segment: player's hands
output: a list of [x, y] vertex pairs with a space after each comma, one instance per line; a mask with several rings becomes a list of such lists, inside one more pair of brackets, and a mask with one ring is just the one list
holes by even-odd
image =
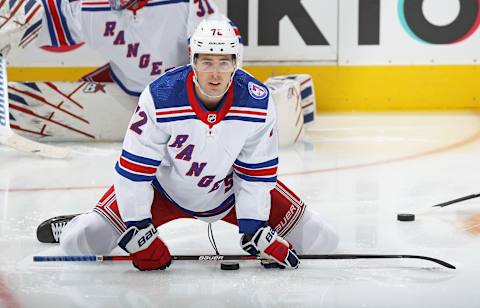
[[165, 270], [171, 263], [172, 259], [168, 248], [158, 236], [156, 228], [152, 224], [150, 219], [128, 223], [128, 225], [132, 225], [121, 235], [118, 245], [131, 255], [133, 265], [138, 269], [142, 271], [149, 270]]
[[300, 262], [295, 252], [291, 248], [291, 244], [277, 234], [277, 232], [268, 226], [260, 228], [255, 234], [244, 234], [241, 239], [241, 243], [242, 249], [252, 255], [258, 255], [262, 257], [269, 258], [288, 268], [297, 268]]

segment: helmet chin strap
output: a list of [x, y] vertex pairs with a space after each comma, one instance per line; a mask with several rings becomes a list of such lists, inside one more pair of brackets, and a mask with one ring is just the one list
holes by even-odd
[[237, 69], [236, 69], [232, 72], [230, 80], [226, 89], [224, 92], [218, 95], [210, 95], [205, 92], [200, 85], [198, 81], [198, 78], [195, 69], [193, 69], [194, 73], [193, 80], [194, 84], [198, 87], [199, 91], [204, 95], [209, 98], [213, 98], [217, 99], [223, 97], [230, 87], [232, 83], [233, 79], [233, 77]]

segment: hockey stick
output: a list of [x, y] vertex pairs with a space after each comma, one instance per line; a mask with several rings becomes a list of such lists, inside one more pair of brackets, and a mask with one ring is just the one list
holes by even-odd
[[[424, 256], [414, 255], [384, 255], [362, 254], [332, 254], [328, 255], [298, 255], [299, 259], [307, 260], [330, 259], [380, 259], [401, 258], [420, 259], [430, 261], [451, 269], [456, 269], [456, 267], [451, 264], [439, 259]], [[115, 261], [127, 261], [131, 260], [131, 256], [33, 256], [33, 262], [47, 262], [70, 261], [88, 261], [92, 262]], [[174, 260], [187, 260], [210, 261], [231, 261], [254, 260], [260, 260], [263, 258], [249, 255], [175, 255], [171, 257]]]
[[0, 52], [0, 144], [4, 144], [23, 152], [31, 153], [50, 158], [64, 158], [68, 155], [69, 151], [59, 147], [39, 143], [25, 138], [13, 132], [9, 123], [9, 108], [7, 84], [8, 81], [7, 76], [6, 61], [4, 56]]
[[480, 197], [480, 193], [478, 194], [472, 194], [462, 197], [448, 201], [440, 203], [424, 209], [420, 210], [415, 213], [416, 215], [421, 214], [425, 214], [435, 209], [436, 208], [442, 208], [452, 204], [457, 203], [471, 199], [475, 198]]
[[444, 207], [449, 205], [452, 204], [475, 198], [480, 197], [480, 194], [473, 194], [469, 195], [455, 199], [441, 203], [431, 206], [433, 207]]

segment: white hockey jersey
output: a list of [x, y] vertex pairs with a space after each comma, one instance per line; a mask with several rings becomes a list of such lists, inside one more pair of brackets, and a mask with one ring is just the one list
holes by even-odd
[[267, 88], [248, 73], [240, 69], [235, 74], [232, 84], [216, 111], [208, 111], [198, 100], [194, 91], [193, 72], [189, 64], [166, 73], [147, 87], [140, 96], [139, 104], [127, 131], [121, 156], [116, 165], [115, 189], [120, 213], [125, 221], [137, 221], [149, 218], [153, 196], [152, 185], [181, 210], [204, 221], [215, 221], [225, 216], [234, 205], [241, 233], [253, 233], [268, 219], [270, 211], [270, 192], [276, 184], [278, 157], [278, 146], [274, 105]]
[[188, 63], [188, 39], [200, 21], [204, 18], [219, 13], [213, 0], [149, 0], [145, 6], [134, 13], [130, 10], [112, 11], [107, 0], [41, 0], [45, 10], [45, 14], [42, 20], [42, 28], [37, 42], [38, 46], [61, 47], [69, 47], [84, 42], [110, 60], [111, 73], [112, 77], [127, 94], [138, 96], [146, 86], [167, 70]]

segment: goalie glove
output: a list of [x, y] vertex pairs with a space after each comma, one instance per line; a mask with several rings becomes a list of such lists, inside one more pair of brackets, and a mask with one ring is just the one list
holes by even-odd
[[295, 252], [291, 248], [291, 244], [277, 234], [277, 232], [268, 226], [266, 226], [259, 229], [254, 235], [250, 234], [244, 234], [241, 239], [241, 243], [242, 249], [252, 255], [259, 256], [274, 260], [285, 267], [294, 269], [297, 268], [300, 262]]
[[117, 245], [131, 255], [133, 265], [138, 269], [142, 271], [149, 270], [165, 270], [171, 263], [171, 256], [167, 246], [164, 243], [158, 236], [156, 228], [152, 224], [150, 219], [146, 219], [138, 222], [127, 222], [128, 229], [122, 234]]

